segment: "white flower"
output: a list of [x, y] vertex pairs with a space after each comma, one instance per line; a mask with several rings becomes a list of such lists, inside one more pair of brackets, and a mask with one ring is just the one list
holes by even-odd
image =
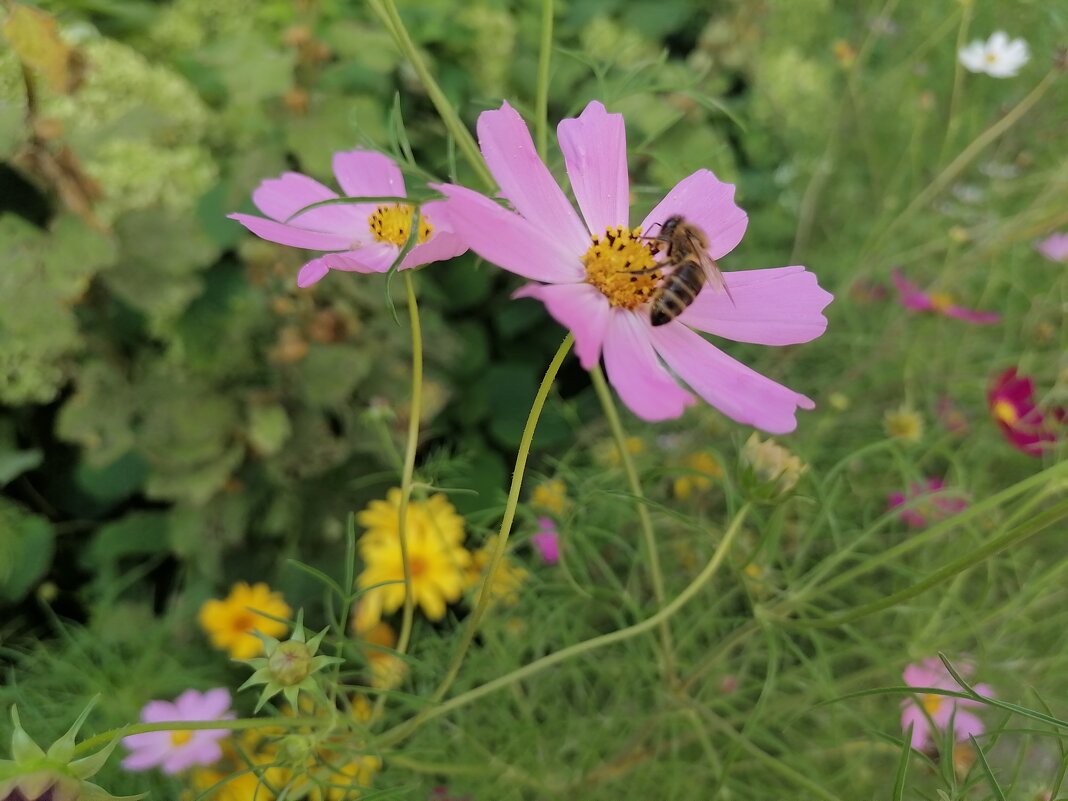
[[1030, 55], [1028, 46], [1025, 40], [1021, 38], [1010, 40], [1004, 31], [995, 31], [985, 43], [980, 40], [974, 41], [959, 51], [959, 59], [962, 65], [971, 72], [982, 73], [1001, 78], [1014, 77], [1020, 68], [1029, 61]]

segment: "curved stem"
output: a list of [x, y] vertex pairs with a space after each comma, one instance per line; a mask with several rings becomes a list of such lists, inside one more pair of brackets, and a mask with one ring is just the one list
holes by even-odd
[[116, 738], [148, 732], [188, 730], [193, 731], [222, 729], [235, 731], [266, 727], [297, 728], [303, 726], [323, 725], [323, 718], [298, 718], [271, 717], [223, 720], [193, 721], [186, 720], [131, 724], [102, 732], [87, 738], [75, 746], [75, 753], [81, 753], [109, 743]]
[[747, 515], [750, 506], [746, 503], [735, 516], [710, 560], [694, 580], [673, 600], [647, 619], [631, 626], [586, 640], [555, 652], [457, 696], [438, 706], [426, 709], [410, 720], [386, 732], [380, 742], [380, 747], [388, 747], [408, 737], [425, 722], [464, 706], [484, 696], [529, 678], [559, 663], [606, 646], [636, 637], [666, 622], [701, 591], [714, 575], [728, 554], [732, 543]]
[[475, 608], [467, 620], [461, 641], [444, 677], [432, 696], [431, 703], [437, 703], [445, 696], [455, 680], [473, 640], [478, 627], [490, 603], [493, 580], [502, 561], [514, 519], [533, 436], [549, 392], [565, 357], [573, 345], [574, 337], [568, 333], [550, 363], [536, 394], [522, 433], [504, 514], [489, 563], [481, 582]]
[[554, 0], [542, 0], [542, 24], [539, 51], [538, 74], [535, 99], [536, 137], [537, 150], [542, 159], [546, 159], [548, 132], [548, 113], [547, 109], [550, 78], [550, 64], [552, 47]]
[[[649, 565], [649, 570], [658, 609], [664, 606], [665, 594], [662, 573], [650, 514], [645, 501], [639, 477], [626, 446], [625, 436], [618, 412], [600, 367], [595, 367], [590, 373], [594, 387], [610, 426], [628, 481], [631, 493], [634, 497]], [[674, 656], [671, 630], [665, 618], [660, 630], [663, 663], [662, 667], [663, 675], [670, 680], [674, 680]]]
[[440, 117], [468, 162], [488, 189], [494, 189], [496, 184], [485, 163], [472, 136], [436, 81], [406, 29], [393, 0], [371, 0], [370, 7], [380, 18], [403, 55], [408, 59]]

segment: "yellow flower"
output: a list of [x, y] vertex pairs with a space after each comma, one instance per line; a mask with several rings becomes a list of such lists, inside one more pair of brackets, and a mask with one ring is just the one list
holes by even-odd
[[[618, 449], [615, 440], [608, 439], [600, 442], [594, 447], [594, 456], [597, 461], [607, 466], [619, 466], [621, 462]], [[631, 436], [624, 439], [624, 446], [627, 453], [633, 456], [639, 455], [644, 451], [645, 445], [644, 440], [636, 436]]]
[[267, 585], [261, 582], [250, 586], [243, 581], [232, 586], [229, 596], [223, 600], [213, 599], [206, 601], [199, 610], [198, 620], [215, 648], [229, 651], [233, 659], [247, 659], [263, 654], [263, 642], [251, 633], [254, 629], [271, 637], [279, 637], [287, 632], [288, 626], [257, 613], [262, 612], [278, 618], [288, 618], [292, 611], [279, 593], [271, 591]]
[[761, 481], [775, 484], [776, 491], [782, 493], [790, 490], [796, 485], [805, 466], [801, 459], [769, 438], [763, 442], [754, 431], [744, 445], [741, 454], [742, 461], [750, 467]]
[[910, 442], [917, 442], [921, 439], [924, 429], [924, 422], [922, 417], [916, 412], [904, 404], [896, 410], [886, 412], [884, 419], [885, 430], [888, 436]]
[[[506, 554], [497, 569], [489, 589], [491, 602], [501, 601], [506, 605], [514, 605], [518, 599], [518, 590], [529, 574], [526, 570], [511, 563]], [[486, 545], [474, 553], [467, 576], [468, 586], [479, 587], [483, 579], [483, 575], [490, 562], [496, 539], [495, 535], [487, 541]]]
[[564, 482], [558, 479], [554, 479], [535, 486], [532, 492], [531, 501], [532, 505], [558, 516], [563, 514], [570, 505], [568, 499]]
[[[451, 546], [460, 546], [465, 536], [464, 521], [443, 493], [437, 494], [424, 501], [412, 499], [407, 508], [406, 531], [409, 537], [440, 541]], [[361, 550], [370, 543], [380, 541], [395, 542], [399, 536], [399, 514], [401, 490], [396, 488], [388, 491], [386, 500], [373, 500], [356, 516], [356, 520], [366, 530], [360, 539]]]
[[318, 768], [311, 771], [316, 783], [310, 785], [304, 798], [314, 801], [345, 801], [358, 798], [361, 790], [368, 788], [381, 768], [382, 762], [380, 758], [370, 755], [359, 756], [345, 764], [337, 767], [337, 756], [328, 752], [322, 755]]
[[[433, 527], [419, 526], [409, 529], [407, 538], [410, 576], [413, 600], [430, 620], [440, 620], [444, 615], [447, 604], [459, 600], [464, 587], [464, 572], [471, 560], [471, 554]], [[398, 534], [388, 537], [381, 534], [361, 543], [361, 554], [366, 566], [358, 578], [358, 587], [368, 591], [360, 598], [357, 625], [365, 629], [379, 620], [381, 615], [394, 612], [403, 606], [405, 596], [404, 571]]]
[[704, 491], [712, 487], [712, 479], [723, 477], [723, 471], [717, 460], [707, 453], [699, 452], [687, 456], [683, 461], [683, 466], [689, 469], [687, 474], [680, 476], [674, 480], [673, 489], [675, 497], [681, 500], [686, 500], [695, 491]]
[[364, 648], [364, 653], [371, 675], [371, 686], [382, 689], [394, 689], [400, 685], [407, 671], [407, 664], [393, 652], [386, 649], [393, 649], [397, 642], [397, 636], [392, 626], [385, 622], [380, 622], [362, 634], [363, 641], [375, 647]]

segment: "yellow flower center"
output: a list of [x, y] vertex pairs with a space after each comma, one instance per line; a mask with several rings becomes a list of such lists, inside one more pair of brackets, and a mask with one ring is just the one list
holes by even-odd
[[[385, 204], [377, 207], [368, 219], [370, 229], [377, 241], [390, 243], [402, 247], [406, 244], [410, 235], [411, 223], [414, 211], [411, 206], [406, 204]], [[434, 230], [425, 216], [421, 215], [417, 243], [422, 245]]]
[[187, 744], [192, 738], [192, 731], [186, 730], [171, 731], [170, 739], [173, 746], [177, 747]]
[[993, 407], [993, 413], [995, 418], [1003, 422], [1007, 425], [1013, 425], [1018, 421], [1019, 416], [1013, 404], [1005, 400], [998, 400]]
[[421, 577], [426, 573], [428, 567], [425, 559], [419, 556], [412, 556], [409, 561], [409, 566], [411, 578], [414, 579]]
[[239, 632], [250, 632], [255, 628], [256, 624], [255, 616], [249, 612], [245, 611], [236, 614], [233, 619], [231, 624], [234, 631]]
[[990, 64], [997, 63], [998, 57], [994, 52], [990, 52], [985, 55], [985, 61]]
[[587, 281], [604, 294], [612, 306], [632, 310], [647, 302], [651, 297], [663, 276], [654, 258], [656, 247], [654, 243], [640, 238], [642, 233], [640, 228], [629, 229], [620, 226], [607, 229], [604, 235], [593, 235], [591, 246], [581, 259], [586, 269]]
[[929, 294], [929, 299], [935, 311], [943, 312], [950, 308], [954, 303], [954, 299], [949, 293], [943, 292], [933, 292]]
[[945, 700], [943, 696], [932, 694], [924, 694], [922, 698], [921, 702], [924, 709], [929, 715], [934, 716], [938, 711]]

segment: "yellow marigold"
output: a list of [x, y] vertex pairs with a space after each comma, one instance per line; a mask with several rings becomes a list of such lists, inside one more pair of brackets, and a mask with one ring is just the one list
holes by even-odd
[[[527, 571], [511, 562], [506, 554], [498, 567], [489, 590], [491, 602], [501, 601], [506, 605], [513, 605], [517, 602], [519, 588], [528, 576]], [[485, 545], [473, 554], [467, 577], [468, 585], [476, 588], [480, 586], [491, 559], [496, 540], [495, 536], [489, 539]]]
[[[465, 585], [465, 571], [471, 560], [471, 554], [434, 527], [411, 527], [407, 537], [410, 576], [414, 602], [430, 620], [439, 620], [444, 616], [446, 605], [459, 600]], [[361, 543], [361, 553], [365, 566], [357, 581], [359, 588], [367, 590], [360, 598], [357, 625], [364, 629], [377, 622], [381, 615], [394, 612], [403, 606], [405, 596], [404, 573], [399, 537], [395, 534], [391, 537], [378, 535]]]
[[886, 412], [884, 419], [885, 430], [888, 436], [910, 442], [918, 442], [922, 437], [924, 430], [924, 422], [922, 416], [904, 404], [896, 410]]
[[[421, 538], [428, 541], [438, 541], [449, 546], [461, 546], [465, 536], [464, 521], [444, 494], [436, 494], [425, 500], [410, 499], [407, 510], [406, 531], [409, 538]], [[386, 500], [373, 500], [356, 516], [356, 520], [366, 530], [360, 539], [361, 554], [367, 546], [378, 541], [395, 542], [399, 536], [399, 516], [401, 489], [394, 488], [388, 491]]]
[[280, 637], [286, 633], [288, 625], [264, 616], [261, 612], [280, 618], [288, 618], [292, 611], [280, 593], [271, 591], [265, 583], [260, 582], [251, 586], [243, 581], [232, 586], [229, 596], [222, 600], [212, 599], [205, 602], [199, 610], [198, 621], [209, 637], [213, 646], [221, 650], [228, 650], [233, 659], [247, 659], [263, 654], [263, 642], [250, 632], [255, 630], [272, 637]]
[[542, 509], [558, 516], [563, 514], [570, 505], [567, 495], [566, 486], [562, 480], [555, 479], [541, 483], [533, 488], [531, 498], [531, 504], [535, 507]]
[[760, 480], [773, 485], [776, 492], [786, 492], [796, 485], [805, 466], [801, 459], [771, 439], [762, 440], [754, 431], [744, 445], [741, 454], [742, 462], [750, 467]]
[[673, 483], [673, 492], [676, 498], [684, 501], [691, 496], [694, 491], [704, 491], [710, 488], [714, 478], [720, 478], [724, 475], [722, 468], [716, 459], [707, 453], [699, 452], [687, 456], [683, 461], [683, 466], [688, 469], [687, 473], [675, 479]]

